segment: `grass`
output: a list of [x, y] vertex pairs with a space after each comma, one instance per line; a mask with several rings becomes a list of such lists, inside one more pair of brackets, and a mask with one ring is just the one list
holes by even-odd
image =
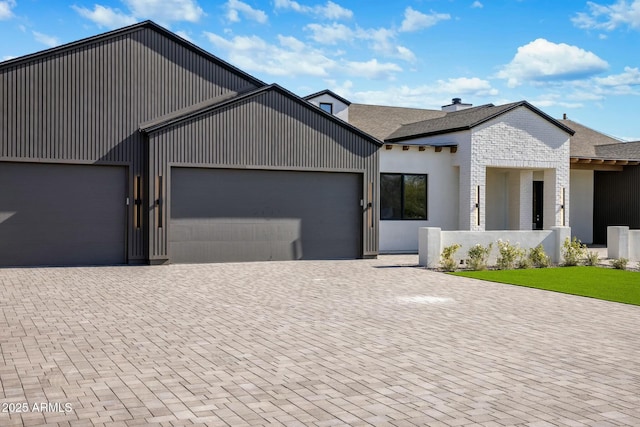
[[465, 271], [449, 274], [495, 282], [547, 290], [599, 299], [636, 305], [640, 305], [640, 273], [636, 272], [594, 267], [582, 266], [578, 267], [566, 267], [535, 269], [509, 270]]

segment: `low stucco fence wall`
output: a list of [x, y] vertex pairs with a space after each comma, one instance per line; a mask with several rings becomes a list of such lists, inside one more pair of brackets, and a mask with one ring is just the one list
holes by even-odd
[[440, 258], [443, 248], [456, 243], [462, 245], [454, 257], [458, 263], [463, 260], [468, 258], [467, 252], [473, 245], [480, 244], [486, 247], [489, 243], [493, 243], [493, 248], [489, 260], [489, 264], [495, 263], [498, 255], [497, 240], [508, 241], [512, 244], [527, 250], [542, 244], [547, 255], [551, 256], [551, 261], [555, 263], [562, 263], [562, 245], [566, 238], [571, 238], [571, 227], [553, 227], [549, 230], [524, 231], [520, 230], [516, 231], [507, 230], [503, 231], [444, 231], [436, 227], [424, 227], [419, 229], [419, 265], [434, 268], [439, 266]]
[[640, 261], [640, 230], [630, 230], [630, 228], [626, 226], [607, 226], [607, 257], [612, 259], [625, 258], [631, 261]]

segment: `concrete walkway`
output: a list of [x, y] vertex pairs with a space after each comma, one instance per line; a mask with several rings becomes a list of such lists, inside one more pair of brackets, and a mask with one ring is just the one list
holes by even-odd
[[318, 426], [349, 425], [426, 426], [640, 426], [640, 307], [455, 277], [416, 268], [417, 256], [387, 256], [374, 260], [85, 268], [0, 269], [0, 411], [0, 425], [61, 425], [82, 426], [187, 425], [228, 426], [259, 425]]

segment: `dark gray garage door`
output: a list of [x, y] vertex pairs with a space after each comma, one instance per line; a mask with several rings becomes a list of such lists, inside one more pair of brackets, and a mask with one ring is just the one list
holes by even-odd
[[125, 168], [119, 167], [18, 163], [0, 163], [0, 266], [108, 264], [125, 262]]
[[172, 168], [171, 183], [170, 257], [172, 262], [211, 262], [310, 259], [355, 258], [362, 255], [361, 233], [362, 209], [359, 202], [362, 197], [361, 174], [344, 173], [181, 168]]

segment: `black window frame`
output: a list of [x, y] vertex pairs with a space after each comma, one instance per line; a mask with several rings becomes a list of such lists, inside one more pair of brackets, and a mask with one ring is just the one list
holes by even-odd
[[[333, 103], [325, 102], [320, 102], [319, 105], [320, 108], [324, 111], [330, 114], [333, 114]], [[323, 107], [327, 107], [327, 105], [329, 109], [328, 110], [325, 108]]]
[[[400, 194], [400, 216], [388, 217], [384, 217], [382, 210], [383, 205], [382, 200], [380, 202], [381, 211], [380, 214], [380, 220], [387, 221], [428, 221], [428, 208], [429, 204], [428, 199], [428, 174], [397, 173], [380, 173], [380, 182], [382, 186], [383, 176], [399, 176], [401, 185]], [[425, 202], [424, 211], [424, 218], [405, 218], [405, 176], [415, 176], [424, 177], [425, 185], [425, 193], [424, 198]], [[384, 194], [381, 187], [380, 196], [382, 198]]]

